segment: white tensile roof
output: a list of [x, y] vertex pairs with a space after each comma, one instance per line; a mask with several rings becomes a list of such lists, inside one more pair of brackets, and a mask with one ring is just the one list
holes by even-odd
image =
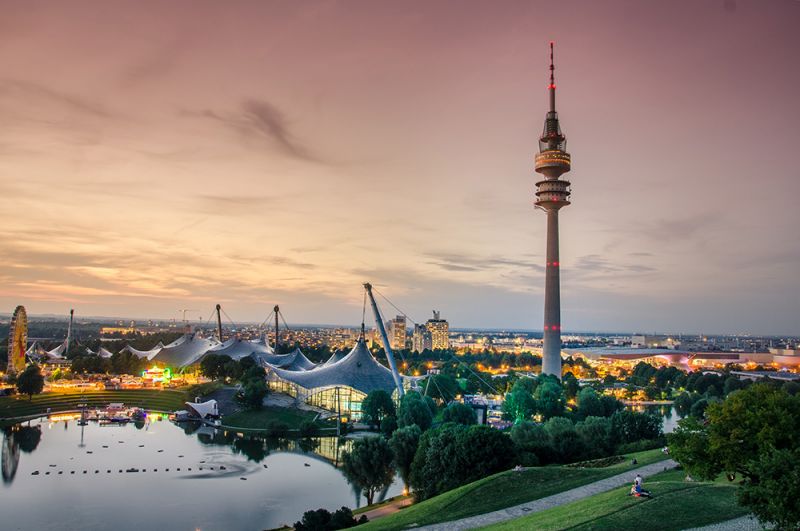
[[152, 360], [164, 347], [163, 343], [159, 341], [159, 343], [153, 348], [149, 350], [145, 351], [141, 351], [130, 346], [131, 345], [127, 345], [119, 352], [124, 352], [126, 351], [140, 358], [145, 358], [148, 360]]
[[45, 354], [50, 357], [57, 358], [63, 358], [63, 355], [66, 350], [66, 340], [55, 348], [49, 351], [45, 351]]
[[162, 348], [151, 360], [175, 367], [185, 367], [197, 362], [213, 347], [219, 345], [219, 342], [214, 339], [206, 338], [197, 333], [188, 333], [177, 340]]
[[298, 347], [290, 353], [286, 354], [259, 355], [258, 359], [270, 367], [293, 371], [306, 371], [314, 369], [318, 366], [310, 361], [302, 352]]
[[[396, 389], [391, 371], [376, 360], [369, 351], [364, 340], [360, 339], [354, 348], [339, 361], [332, 364], [305, 371], [293, 371], [271, 366], [271, 372], [282, 379], [296, 384], [306, 389], [313, 389], [342, 386], [350, 387], [366, 394], [374, 390], [381, 389], [391, 393]], [[400, 378], [407, 379], [404, 375]]]
[[262, 342], [246, 340], [239, 337], [234, 337], [224, 342], [209, 349], [208, 354], [226, 355], [230, 357], [234, 360], [239, 360], [248, 356], [256, 356], [260, 354], [272, 354], [273, 350]]

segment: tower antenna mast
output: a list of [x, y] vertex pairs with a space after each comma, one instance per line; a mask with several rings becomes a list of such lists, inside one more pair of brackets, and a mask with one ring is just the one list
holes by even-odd
[[536, 183], [535, 206], [545, 211], [547, 216], [547, 232], [543, 344], [543, 357], [542, 373], [561, 377], [561, 328], [560, 305], [560, 274], [558, 214], [560, 209], [570, 204], [570, 182], [560, 177], [571, 170], [571, 158], [566, 149], [566, 137], [561, 131], [555, 104], [556, 87], [554, 73], [554, 42], [550, 41], [550, 82], [548, 86], [549, 98], [549, 110], [546, 115], [543, 132], [539, 140], [539, 152], [535, 157], [535, 171], [543, 175], [543, 180]]

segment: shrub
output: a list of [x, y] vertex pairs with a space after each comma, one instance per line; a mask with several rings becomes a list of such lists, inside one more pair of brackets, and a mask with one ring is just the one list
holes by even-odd
[[328, 510], [323, 508], [305, 512], [301, 521], [295, 522], [293, 526], [296, 531], [330, 531], [349, 528], [368, 521], [366, 516], [362, 515], [360, 519], [356, 520], [353, 515], [351, 509], [343, 507], [331, 514]]

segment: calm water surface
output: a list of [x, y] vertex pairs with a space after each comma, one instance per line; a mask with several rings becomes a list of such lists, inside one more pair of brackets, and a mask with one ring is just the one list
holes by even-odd
[[[119, 426], [101, 426], [93, 422], [83, 428], [74, 421], [49, 422], [43, 418], [7, 431], [3, 438], [0, 501], [4, 530], [101, 530], [262, 530], [298, 521], [304, 511], [321, 507], [336, 509], [342, 506], [356, 507], [364, 502], [335, 466], [346, 446], [338, 445], [336, 438], [320, 438], [310, 441], [249, 439], [199, 426], [179, 427], [165, 420]], [[394, 496], [402, 491], [402, 482], [398, 478], [383, 496]], [[133, 467], [140, 472], [126, 472]]]
[[637, 406], [627, 406], [631, 410], [650, 413], [661, 417], [663, 421], [662, 427], [664, 433], [672, 433], [677, 427], [678, 421], [683, 419], [672, 405], [655, 405]]

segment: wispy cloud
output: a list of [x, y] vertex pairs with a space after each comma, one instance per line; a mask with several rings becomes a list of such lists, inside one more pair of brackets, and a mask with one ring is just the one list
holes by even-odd
[[34, 100], [45, 101], [59, 105], [69, 110], [97, 117], [107, 118], [114, 115], [102, 105], [97, 102], [39, 84], [11, 79], [0, 79], [0, 97], [28, 101]]
[[321, 162], [320, 158], [293, 133], [285, 113], [274, 104], [264, 100], [251, 99], [242, 102], [240, 110], [235, 112], [221, 112], [208, 109], [197, 113], [191, 112], [187, 114], [207, 118], [221, 123], [247, 138], [259, 138], [264, 139], [272, 146], [289, 157], [309, 162]]

